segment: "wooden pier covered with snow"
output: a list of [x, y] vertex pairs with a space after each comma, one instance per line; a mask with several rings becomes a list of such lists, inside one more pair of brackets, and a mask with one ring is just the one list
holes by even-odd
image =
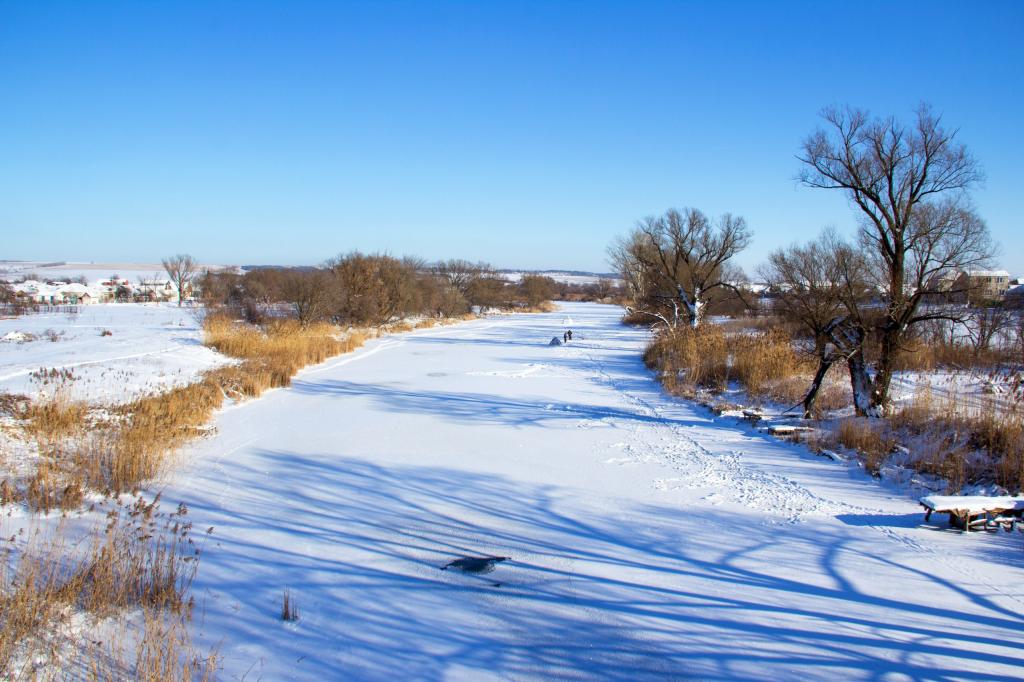
[[950, 524], [961, 528], [968, 532], [974, 528], [990, 529], [997, 528], [1001, 525], [1007, 530], [1012, 530], [1015, 524], [1021, 523], [1024, 512], [1024, 497], [998, 496], [944, 496], [933, 495], [920, 498], [920, 503], [925, 509], [925, 521], [929, 521], [932, 512], [948, 513]]

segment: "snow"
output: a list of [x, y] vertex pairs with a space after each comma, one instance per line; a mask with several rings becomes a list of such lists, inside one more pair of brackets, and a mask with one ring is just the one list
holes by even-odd
[[994, 368], [988, 371], [948, 369], [935, 369], [927, 372], [907, 371], [894, 373], [890, 394], [897, 404], [906, 404], [926, 394], [934, 406], [945, 411], [967, 414], [978, 414], [994, 406], [1011, 407], [1021, 399], [1020, 389], [1024, 382], [1024, 376], [1017, 372], [1000, 368]]
[[10, 331], [5, 334], [0, 340], [11, 342], [22, 343], [29, 341], [34, 340], [34, 337], [26, 333], [18, 331]]
[[1024, 509], [1024, 497], [1000, 496], [947, 496], [931, 495], [921, 498], [921, 503], [933, 510], [938, 512], [959, 511], [974, 513], [980, 513], [993, 510], [1009, 510]]
[[592, 285], [598, 283], [601, 279], [605, 279], [617, 286], [622, 284], [621, 278], [611, 274], [603, 275], [595, 273], [580, 273], [556, 271], [541, 271], [537, 272], [527, 271], [502, 271], [500, 276], [510, 282], [516, 283], [521, 281], [524, 276], [534, 274], [550, 278], [556, 282], [578, 286]]
[[32, 381], [31, 374], [41, 368], [70, 369], [76, 377], [69, 389], [70, 397], [100, 403], [121, 402], [155, 390], [162, 390], [194, 381], [201, 372], [229, 361], [226, 357], [202, 345], [200, 324], [194, 310], [169, 304], [105, 304], [79, 307], [76, 314], [54, 313], [29, 314], [0, 320], [0, 391], [38, 396], [41, 388]]
[[[618, 324], [621, 308], [577, 303], [552, 314], [506, 316], [375, 340], [359, 351], [300, 373], [291, 387], [221, 411], [214, 436], [190, 448], [187, 466], [164, 489], [165, 504], [187, 503], [196, 529], [211, 527], [195, 587], [197, 643], [219, 648], [223, 679], [679, 679], [1019, 679], [1024, 665], [1024, 568], [1020, 533], [956, 533], [940, 523], [925, 524], [916, 500], [844, 463], [838, 463], [663, 393], [639, 358], [646, 332]], [[510, 557], [485, 575], [440, 569], [463, 557]], [[554, 348], [547, 345], [567, 314], [574, 320], [574, 341]], [[281, 597], [287, 588], [299, 607], [299, 621], [280, 621]]]
[[[71, 262], [47, 263], [36, 261], [0, 261], [0, 279], [13, 280], [33, 273], [52, 280], [63, 280], [83, 277], [92, 285], [117, 273], [120, 279], [126, 279], [133, 284], [141, 279], [166, 278], [165, 268], [159, 263], [79, 263]], [[234, 266], [210, 265], [200, 265], [199, 270], [209, 269], [213, 270], [234, 269]]]

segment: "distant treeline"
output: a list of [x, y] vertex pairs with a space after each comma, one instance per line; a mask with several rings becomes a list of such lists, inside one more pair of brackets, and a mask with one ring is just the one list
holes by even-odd
[[546, 276], [526, 274], [517, 282], [510, 282], [487, 264], [454, 259], [430, 265], [416, 258], [354, 252], [334, 258], [317, 268], [260, 268], [241, 274], [229, 272], [206, 272], [198, 281], [202, 299], [209, 306], [227, 306], [251, 321], [258, 321], [270, 310], [285, 307], [303, 324], [324, 320], [340, 324], [379, 325], [412, 316], [457, 317], [478, 309], [535, 309], [552, 299], [575, 300], [606, 300], [619, 294], [611, 281], [602, 279], [591, 285], [571, 285], [557, 282]]

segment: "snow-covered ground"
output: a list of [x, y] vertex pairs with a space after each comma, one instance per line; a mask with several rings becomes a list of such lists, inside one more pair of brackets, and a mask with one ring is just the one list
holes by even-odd
[[[163, 493], [166, 504], [187, 503], [197, 529], [210, 527], [196, 584], [198, 642], [220, 648], [224, 679], [707, 679], [720, 680], [813, 679], [1012, 679], [1024, 671], [1024, 539], [1020, 534], [951, 532], [937, 516], [927, 525], [915, 500], [859, 472], [664, 395], [638, 357], [646, 335], [618, 324], [621, 310], [582, 303], [548, 315], [509, 316], [386, 338], [300, 374], [292, 387], [224, 410], [217, 418], [217, 435], [191, 448], [186, 466]], [[510, 556], [488, 574], [470, 575], [440, 567], [461, 556]], [[301, 615], [296, 623], [280, 620], [282, 592], [289, 589]], [[566, 346], [547, 345], [570, 315], [575, 340]]]
[[925, 393], [936, 409], [969, 414], [981, 412], [991, 405], [1007, 408], [1020, 403], [1024, 386], [1024, 373], [1001, 369], [997, 371], [957, 370], [939, 369], [928, 372], [899, 372], [894, 376], [891, 394], [897, 403], [908, 403]]
[[148, 392], [162, 390], [194, 381], [201, 372], [229, 361], [226, 357], [202, 345], [200, 322], [192, 309], [171, 304], [106, 304], [77, 307], [77, 314], [45, 313], [0, 319], [0, 391], [37, 396], [41, 387], [32, 380], [32, 373], [42, 369], [69, 369], [76, 378], [69, 384], [71, 397], [97, 403], [122, 402]]
[[[115, 274], [134, 283], [142, 279], [163, 279], [167, 276], [162, 263], [90, 263], [58, 262], [48, 263], [36, 261], [0, 261], [0, 279], [14, 280], [29, 275], [37, 275], [46, 279], [57, 280], [84, 277], [91, 285]], [[218, 270], [226, 268], [233, 270], [234, 266], [211, 265], [200, 265], [199, 270], [209, 269]]]
[[622, 279], [616, 276], [607, 276], [603, 277], [599, 274], [589, 273], [564, 272], [556, 271], [543, 271], [535, 273], [527, 271], [502, 271], [501, 276], [511, 282], [519, 282], [527, 274], [538, 274], [552, 279], [557, 282], [573, 285], [582, 286], [595, 284], [601, 279], [606, 279], [616, 285], [622, 285]]

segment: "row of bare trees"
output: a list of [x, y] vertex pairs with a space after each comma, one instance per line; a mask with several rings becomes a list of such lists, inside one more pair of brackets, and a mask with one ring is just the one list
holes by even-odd
[[[778, 293], [780, 310], [812, 339], [818, 368], [803, 405], [808, 415], [827, 370], [839, 361], [847, 364], [856, 411], [865, 416], [884, 416], [891, 408], [890, 388], [899, 352], [920, 326], [939, 321], [962, 324], [969, 311], [951, 302], [968, 293], [968, 282], [957, 273], [990, 264], [994, 251], [987, 228], [971, 203], [970, 191], [983, 179], [978, 162], [925, 104], [910, 123], [875, 117], [852, 107], [823, 110], [824, 125], [802, 143], [800, 182], [808, 187], [843, 191], [858, 216], [858, 229], [852, 241], [830, 230], [807, 244], [798, 244], [772, 252], [759, 274]], [[642, 221], [627, 237], [613, 244], [609, 254], [628, 284], [634, 309], [661, 321], [671, 330], [683, 319], [695, 328], [718, 291], [742, 296], [741, 275], [730, 260], [750, 243], [750, 232], [742, 218], [725, 215], [713, 222], [693, 208]], [[869, 367], [865, 351], [869, 344], [878, 351]]]
[[259, 268], [246, 273], [208, 272], [201, 277], [199, 285], [205, 304], [231, 306], [253, 321], [276, 306], [287, 306], [295, 317], [304, 324], [320, 320], [359, 325], [380, 325], [410, 316], [452, 317], [468, 313], [473, 307], [507, 309], [537, 306], [551, 299], [558, 289], [556, 283], [548, 277], [527, 274], [518, 282], [510, 282], [486, 264], [459, 260], [450, 260], [431, 265], [414, 258], [354, 252], [330, 259], [321, 267], [291, 268]]

